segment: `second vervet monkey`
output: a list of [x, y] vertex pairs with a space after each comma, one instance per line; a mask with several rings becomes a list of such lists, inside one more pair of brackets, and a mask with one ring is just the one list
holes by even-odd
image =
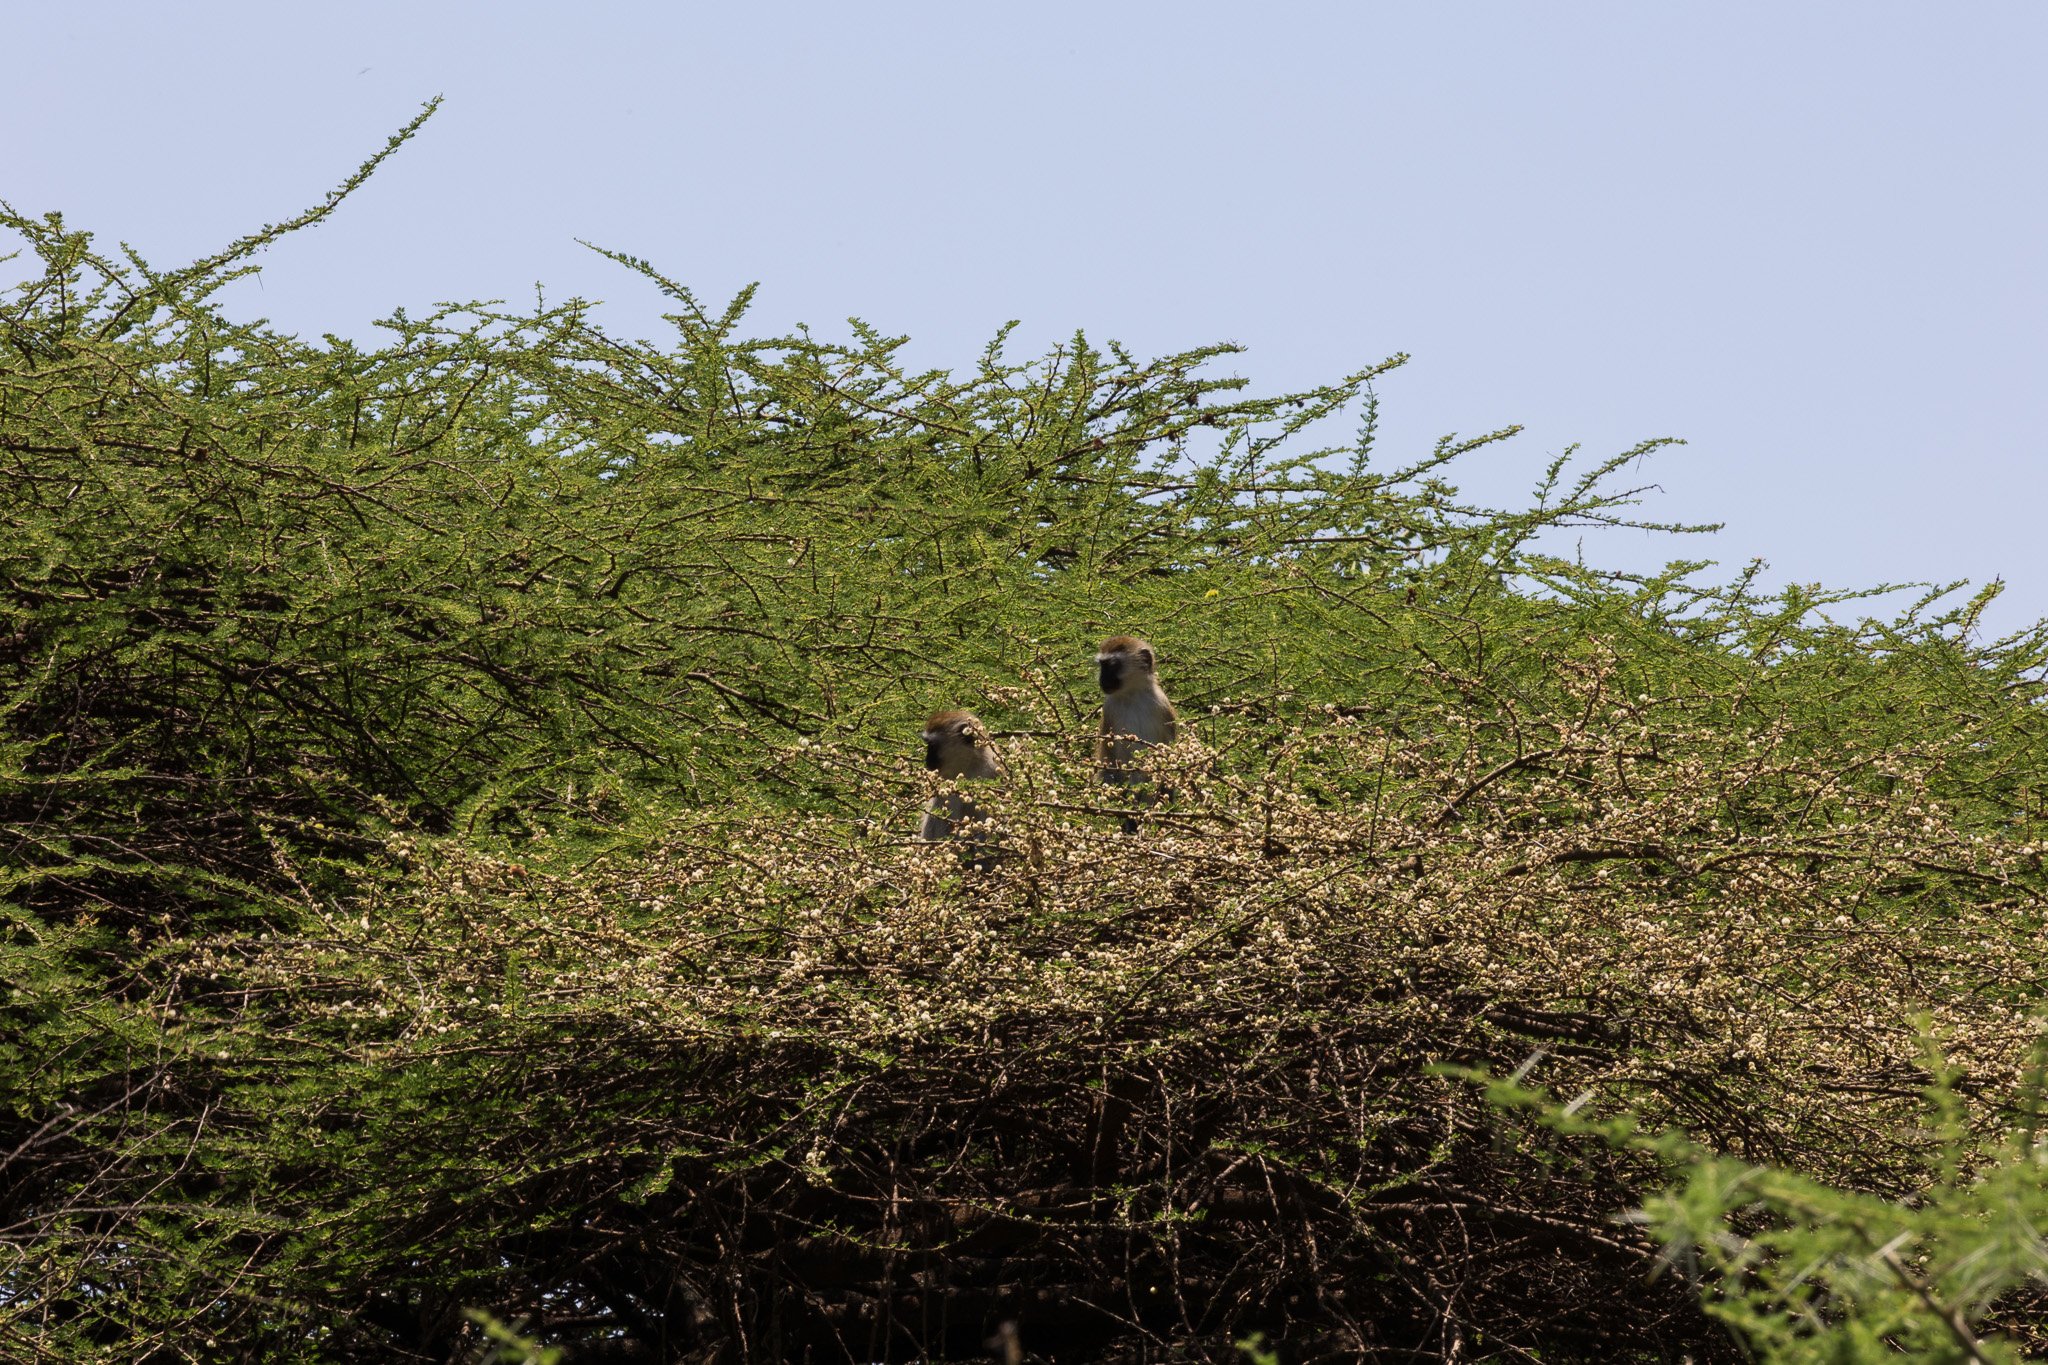
[[[941, 710], [927, 718], [922, 732], [926, 768], [953, 782], [980, 780], [999, 781], [1004, 777], [987, 730], [976, 716], [965, 710]], [[920, 839], [937, 842], [955, 837], [959, 825], [985, 818], [969, 797], [958, 790], [939, 793], [921, 822]], [[974, 866], [984, 870], [994, 862], [994, 842], [977, 836], [972, 842]]]

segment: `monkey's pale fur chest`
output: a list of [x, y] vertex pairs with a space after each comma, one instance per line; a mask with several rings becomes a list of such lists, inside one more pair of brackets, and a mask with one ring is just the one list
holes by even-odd
[[951, 838], [957, 825], [983, 818], [981, 811], [969, 798], [959, 792], [946, 792], [936, 797], [930, 810], [924, 815], [919, 836], [926, 841], [939, 841]]
[[1149, 775], [1135, 763], [1144, 748], [1173, 742], [1177, 720], [1174, 710], [1156, 684], [1140, 687], [1129, 687], [1105, 697], [1101, 735], [1097, 757], [1102, 769], [1102, 780], [1114, 784], [1143, 783]]

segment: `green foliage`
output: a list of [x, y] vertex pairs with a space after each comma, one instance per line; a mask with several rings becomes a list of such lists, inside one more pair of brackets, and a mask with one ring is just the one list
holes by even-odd
[[1238, 1350], [1251, 1365], [1280, 1365], [1280, 1357], [1266, 1346], [1264, 1336], [1258, 1332], [1235, 1343]]
[[2040, 1054], [2021, 1093], [2026, 1123], [1987, 1141], [1971, 1130], [1958, 1084], [1964, 1079], [1929, 1045], [1927, 1172], [1907, 1196], [1895, 1198], [1835, 1187], [1794, 1170], [1757, 1165], [1722, 1155], [1680, 1133], [1645, 1134], [1629, 1116], [1600, 1120], [1579, 1116], [1584, 1099], [1562, 1108], [1516, 1081], [1491, 1085], [1491, 1098], [1500, 1105], [1533, 1111], [1558, 1131], [1650, 1155], [1675, 1172], [1675, 1181], [1649, 1198], [1634, 1218], [1664, 1242], [1664, 1263], [1705, 1278], [1710, 1311], [1733, 1327], [1761, 1360], [1776, 1365], [1873, 1363], [1903, 1358], [1963, 1365], [2023, 1360], [2017, 1345], [1994, 1334], [2003, 1304], [2009, 1324], [2037, 1337], [2038, 1320], [2010, 1321], [2013, 1295], [2027, 1289], [2022, 1313], [2039, 1309], [2038, 1286], [2048, 1277], [2048, 1181], [2043, 1180], [2044, 1152], [2033, 1120], [2042, 1096]]
[[[1556, 558], [1554, 531], [1635, 523], [1622, 473], [1659, 444], [1543, 471], [1527, 508], [1470, 506], [1447, 480], [1457, 459], [1512, 429], [1390, 460], [1374, 443], [1381, 362], [1314, 391], [1265, 398], [1217, 371], [1225, 346], [1145, 360], [1082, 338], [1021, 363], [997, 341], [961, 372], [906, 370], [899, 341], [855, 321], [846, 340], [742, 335], [746, 296], [713, 310], [639, 260], [614, 257], [674, 302], [662, 342], [613, 336], [580, 301], [392, 316], [379, 343], [298, 339], [224, 313], [215, 292], [272, 239], [329, 213], [375, 161], [313, 211], [168, 273], [49, 220], [0, 211], [37, 266], [0, 304], [0, 1355], [25, 1359], [445, 1359], [468, 1353], [975, 1356], [1004, 1319], [1028, 1350], [1225, 1357], [1255, 1330], [1293, 1353], [1727, 1359], [1684, 1286], [1640, 1284], [1652, 1241], [1609, 1225], [1653, 1171], [1645, 1155], [1512, 1138], [1429, 1064], [1507, 1065], [1541, 1039], [1561, 1072], [1762, 1171], [1767, 1162], [1892, 1206], [1940, 1149], [1914, 1109], [1926, 1069], [1906, 1018], [1929, 1014], [1956, 1064], [1956, 1121], [1979, 1136], [2012, 1126], [2042, 998], [2048, 629], [1990, 643], [1939, 593], [1892, 621], [1841, 621], [1860, 594], [1708, 583], [1696, 564], [1635, 578]], [[1153, 640], [1188, 731], [1135, 838], [1087, 765], [1094, 640], [1127, 630]], [[1011, 782], [987, 803], [1008, 856], [983, 875], [910, 838], [931, 791], [911, 760], [923, 714], [968, 704], [1000, 733]], [[1912, 1271], [1972, 1314], [2009, 1284]], [[1746, 1276], [1790, 1262], [1756, 1225]], [[1314, 445], [1347, 412], [1355, 443]], [[515, 1343], [469, 1310], [524, 1324]]]
[[564, 1355], [560, 1349], [543, 1346], [501, 1323], [486, 1313], [473, 1311], [466, 1315], [484, 1331], [490, 1345], [480, 1359], [480, 1365], [558, 1365]]

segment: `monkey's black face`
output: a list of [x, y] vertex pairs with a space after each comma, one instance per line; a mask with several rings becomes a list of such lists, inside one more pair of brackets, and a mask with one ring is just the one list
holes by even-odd
[[1111, 657], [1098, 659], [1098, 679], [1101, 690], [1106, 694], [1114, 693], [1121, 688], [1126, 665], [1122, 658]]
[[936, 740], [928, 739], [925, 743], [925, 767], [929, 770], [936, 770], [940, 767], [939, 744]]

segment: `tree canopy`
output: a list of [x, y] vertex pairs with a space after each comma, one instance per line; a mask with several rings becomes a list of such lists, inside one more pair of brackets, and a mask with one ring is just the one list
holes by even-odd
[[[1981, 640], [1976, 597], [1931, 591], [1892, 619], [1859, 616], [1864, 592], [1766, 591], [1693, 562], [1634, 576], [1556, 553], [1561, 529], [1641, 524], [1632, 471], [1662, 444], [1543, 464], [1526, 507], [1473, 506], [1451, 482], [1459, 458], [1514, 431], [1382, 451], [1376, 387], [1399, 355], [1308, 392], [1259, 397], [1217, 345], [1149, 360], [1083, 337], [1021, 362], [997, 339], [958, 370], [907, 370], [901, 340], [855, 320], [843, 339], [745, 336], [746, 294], [719, 309], [630, 255], [615, 259], [672, 302], [662, 340], [617, 336], [583, 302], [393, 315], [376, 342], [297, 338], [230, 315], [215, 296], [268, 241], [330, 213], [375, 159], [316, 210], [170, 272], [49, 219], [0, 212], [36, 260], [0, 307], [0, 1352], [26, 1360], [451, 1360], [486, 1349], [479, 1309], [583, 1360], [981, 1358], [999, 1323], [1059, 1358], [1225, 1359], [1254, 1330], [1300, 1358], [1739, 1359], [1679, 1276], [1645, 1282], [1659, 1242], [1622, 1214], [1663, 1178], [1659, 1153], [1559, 1133], [1497, 1109], [1440, 1065], [1513, 1069], [1737, 1158], [1890, 1200], [1928, 1187], [1927, 1034], [1944, 1047], [1962, 1142], [2001, 1143], [2025, 1100], [2048, 932], [2048, 629]], [[1166, 798], [1123, 835], [1127, 797], [1088, 768], [1093, 641], [1126, 630], [1152, 639], [1189, 734], [1158, 765]], [[1006, 856], [981, 873], [912, 837], [932, 789], [913, 761], [921, 716], [968, 705], [998, 731], [1012, 780], [989, 800]], [[1984, 1331], [2038, 1332], [2004, 1280], [1969, 1311]]]

